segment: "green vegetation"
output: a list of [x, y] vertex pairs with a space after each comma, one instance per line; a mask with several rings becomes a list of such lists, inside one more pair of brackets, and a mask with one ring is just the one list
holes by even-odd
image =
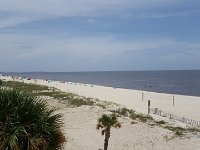
[[182, 136], [183, 134], [183, 132], [176, 130], [175, 133], [176, 136]]
[[157, 124], [162, 125], [167, 123], [163, 120], [159, 121], [156, 121]]
[[135, 114], [137, 113], [133, 114], [130, 116], [133, 120], [138, 120], [145, 123], [145, 122], [152, 121], [153, 121], [153, 118], [151, 116], [142, 114]]
[[[130, 110], [126, 108], [120, 108], [122, 109], [113, 110], [109, 110], [119, 116], [123, 116], [132, 118], [134, 120], [140, 121], [144, 123], [147, 122], [149, 122], [149, 125], [153, 126], [156, 125], [160, 126], [164, 128], [174, 132], [174, 134], [178, 136], [182, 136], [184, 134], [182, 133], [193, 132], [200, 132], [200, 129], [196, 128], [185, 128], [170, 126], [169, 126], [166, 124], [168, 123], [163, 120], [159, 121], [155, 121], [152, 117], [147, 115], [141, 114], [136, 113], [134, 110]], [[131, 124], [135, 124], [136, 122], [134, 121], [132, 122], [131, 123]]]
[[126, 108], [121, 108], [123, 109], [120, 109], [113, 111], [115, 113], [122, 116], [129, 116], [135, 113], [135, 111], [134, 110], [130, 110]]
[[163, 127], [174, 132], [176, 136], [182, 136], [184, 132], [185, 132], [188, 130], [181, 127], [165, 126]]
[[123, 109], [113, 110], [110, 111], [120, 116], [124, 116], [132, 118], [134, 120], [138, 120], [142, 122], [152, 121], [154, 119], [152, 117], [147, 115], [141, 114], [136, 113], [134, 110], [130, 110], [126, 108], [121, 108]]
[[79, 107], [83, 105], [93, 106], [95, 103], [94, 101], [88, 99], [74, 98], [75, 99], [71, 99], [68, 101], [70, 105], [77, 107]]
[[187, 128], [187, 131], [192, 132], [200, 132], [200, 129], [196, 128]]
[[134, 110], [130, 110], [124, 107], [124, 108], [119, 109], [115, 110], [109, 110], [112, 112], [118, 115], [119, 116], [124, 116], [128, 117], [136, 112]]
[[50, 89], [46, 86], [39, 85], [33, 84], [28, 84], [20, 82], [10, 81], [6, 82], [3, 82], [3, 86], [9, 87], [15, 89], [26, 92], [30, 94], [35, 93], [33, 92], [40, 91], [48, 90]]
[[0, 86], [4, 83], [2, 82], [4, 81], [0, 80]]
[[168, 126], [163, 127], [165, 128], [175, 132], [176, 131], [180, 131], [181, 132], [185, 131], [185, 129], [181, 127], [178, 127]]
[[7, 89], [1, 89], [0, 92], [0, 149], [3, 150], [49, 150], [56, 149], [54, 150], [60, 149], [65, 141], [65, 137], [61, 130], [62, 123], [61, 118], [62, 118], [61, 114], [56, 113], [54, 109], [48, 109], [46, 103], [40, 99], [31, 96], [17, 90]]
[[100, 103], [96, 100], [91, 99], [93, 98], [88, 98], [82, 97], [72, 93], [66, 93], [59, 90], [55, 88], [53, 88], [46, 86], [33, 84], [29, 84], [20, 82], [13, 81], [9, 81], [7, 82], [3, 82], [3, 86], [18, 90], [23, 91], [27, 93], [32, 96], [38, 96], [36, 97], [43, 96], [48, 96], [57, 99], [63, 103], [64, 103], [71, 107], [79, 107], [83, 105], [93, 106], [95, 105], [103, 108], [107, 107], [104, 104]]
[[108, 142], [110, 137], [110, 131], [111, 127], [117, 128], [121, 128], [121, 124], [119, 123], [116, 115], [115, 114], [107, 115], [103, 114], [98, 120], [97, 127], [95, 127], [99, 130], [100, 128], [104, 129], [102, 131], [102, 135], [105, 135], [104, 146], [104, 150], [107, 150], [108, 146]]
[[200, 129], [196, 128], [184, 128], [180, 127], [168, 126], [162, 126], [165, 128], [169, 130], [174, 132], [176, 134], [174, 135], [182, 136], [183, 134], [184, 133], [191, 132], [195, 133], [193, 132], [200, 132]]
[[152, 126], [157, 125], [164, 128], [174, 132], [174, 134], [178, 136], [182, 136], [185, 133], [191, 132], [195, 133], [196, 132], [200, 132], [200, 129], [198, 128], [185, 128], [172, 126], [168, 126], [167, 124], [168, 123], [163, 120], [159, 121], [155, 121], [152, 117], [148, 115], [140, 114], [137, 113], [133, 110], [132, 110], [125, 108], [120, 108], [122, 109], [113, 110], [109, 110], [119, 116], [123, 116], [132, 118], [134, 120], [130, 123], [133, 124], [137, 123], [135, 121], [135, 120], [143, 122], [143, 123], [148, 122], [150, 123], [148, 124]]

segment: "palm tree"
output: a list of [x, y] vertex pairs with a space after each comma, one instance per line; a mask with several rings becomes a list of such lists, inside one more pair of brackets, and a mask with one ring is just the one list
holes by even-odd
[[40, 99], [30, 96], [22, 92], [16, 91], [17, 90], [0, 89], [0, 150], [56, 150], [60, 149], [65, 141], [65, 137], [61, 130], [62, 123], [61, 118], [62, 120], [62, 115], [55, 112], [55, 109], [48, 109], [46, 103]]
[[115, 114], [108, 115], [104, 114], [98, 119], [97, 127], [95, 128], [100, 129], [100, 128], [104, 129], [102, 131], [102, 135], [105, 135], [104, 146], [104, 150], [107, 150], [108, 146], [108, 142], [110, 137], [110, 131], [111, 127], [117, 128], [121, 128], [121, 124], [118, 122], [117, 117]]

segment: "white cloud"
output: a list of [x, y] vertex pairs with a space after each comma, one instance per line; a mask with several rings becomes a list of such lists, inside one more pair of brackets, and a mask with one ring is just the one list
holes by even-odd
[[[178, 42], [171, 39], [136, 39], [122, 40], [109, 36], [105, 36], [97, 37], [99, 36], [87, 37], [80, 36], [78, 37], [66, 37], [64, 38], [51, 36], [31, 35], [2, 34], [0, 37], [0, 46], [1, 44], [0, 53], [0, 68], [7, 71], [31, 71], [36, 70], [66, 71], [67, 67], [72, 70], [104, 70], [109, 62], [114, 68], [119, 69], [117, 65], [113, 65], [117, 63], [121, 65], [122, 70], [124, 65], [130, 64], [127, 67], [131, 68], [132, 64], [139, 65], [145, 60], [142, 58], [148, 59], [148, 57], [154, 57], [154, 61], [159, 61], [159, 63], [167, 63], [177, 61], [183, 62], [188, 58], [190, 62], [196, 61], [197, 62], [200, 55], [200, 44], [196, 43]], [[23, 65], [23, 68], [18, 67]], [[151, 65], [149, 64], [142, 64], [145, 65]]]
[[92, 0], [41, 0], [21, 0], [15, 1], [9, 0], [3, 1], [4, 0], [0, 1], [0, 10], [4, 11], [25, 12], [32, 12], [40, 14], [40, 13], [45, 14], [57, 15], [66, 16], [74, 16], [95, 15], [107, 13], [115, 13], [121, 10], [125, 10], [129, 9], [134, 10], [140, 10], [145, 8], [148, 9], [153, 7], [159, 7], [159, 8], [163, 6], [174, 5], [174, 4], [186, 1], [187, 0], [147, 0], [149, 1], [143, 0], [108, 0], [96, 0], [98, 1]]
[[90, 37], [68, 37], [62, 38], [50, 36], [31, 35], [2, 34], [0, 37], [0, 41], [1, 47], [0, 51], [2, 60], [4, 58], [3, 54], [9, 54], [14, 57], [22, 59], [26, 57], [33, 57], [58, 54], [65, 55], [72, 55], [78, 57], [93, 57], [96, 59], [103, 57], [126, 55], [128, 55], [133, 52], [139, 53], [142, 51], [150, 51], [155, 49], [159, 49], [164, 51], [167, 49], [165, 48], [182, 49], [189, 51], [195, 50], [200, 50], [200, 45], [197, 43], [191, 43], [177, 42], [171, 39], [138, 39], [120, 40], [116, 38], [110, 36], [94, 37], [88, 36]]
[[145, 18], [143, 19], [148, 18], [159, 19], [173, 17], [183, 17], [188, 16], [195, 13], [199, 13], [200, 11], [198, 10], [185, 10], [181, 11], [168, 13], [159, 12], [161, 13], [156, 12], [158, 13], [153, 12], [155, 13], [151, 13], [141, 14], [136, 17], [143, 18]]
[[[72, 16], [91, 16], [114, 15], [122, 15], [130, 14], [126, 12], [129, 12], [132, 14], [137, 14], [146, 10], [165, 7], [169, 6], [173, 6], [175, 4], [186, 1], [187, 0], [147, 0], [149, 1], [143, 0], [95, 0], [41, 0], [19, 0], [15, 1], [9, 0], [0, 0], [0, 14], [2, 11], [6, 13], [11, 14], [8, 18], [4, 18], [0, 23], [0, 28], [9, 27], [24, 23], [31, 21], [52, 17], [67, 16], [67, 17]], [[154, 17], [162, 17], [164, 16], [156, 15], [155, 13]]]
[[[172, 39], [146, 39], [148, 38], [140, 39], [130, 39], [122, 40], [115, 38], [112, 36], [107, 36], [96, 28], [94, 26], [100, 22], [95, 16], [110, 16], [115, 15], [121, 17], [125, 17], [130, 20], [138, 17], [143, 19], [148, 18], [152, 19], [153, 18], [157, 19], [178, 16], [186, 16], [197, 11], [188, 9], [184, 9], [172, 11], [162, 11], [162, 8], [174, 8], [178, 5], [182, 5], [190, 0], [108, 0], [32, 0], [19, 0], [15, 1], [9, 0], [0, 0], [0, 28], [1, 33], [0, 38], [0, 64], [8, 64], [12, 62], [14, 67], [16, 62], [30, 61], [35, 61], [35, 59], [42, 61], [47, 59], [48, 62], [55, 61], [72, 64], [74, 63], [73, 57], [79, 60], [83, 59], [87, 62], [92, 61], [98, 62], [112, 58], [113, 60], [123, 57], [124, 61], [128, 57], [134, 59], [136, 55], [142, 55], [147, 52], [151, 53], [151, 51], [158, 50], [163, 54], [162, 51], [165, 51], [166, 56], [160, 56], [160, 59], [166, 61], [175, 57], [183, 59], [183, 57], [188, 55], [192, 57], [199, 54], [199, 44], [189, 43], [183, 43], [175, 41]], [[2, 29], [10, 27], [14, 27], [21, 24], [39, 20], [41, 20], [45, 23], [45, 19], [57, 18], [58, 17], [86, 17], [84, 21], [93, 24], [94, 29], [98, 30], [95, 37], [88, 33], [86, 37], [80, 36], [76, 36], [76, 31], [64, 31], [66, 32], [70, 32], [71, 37], [66, 36], [63, 32], [54, 33], [59, 37], [50, 36], [45, 34], [48, 30], [43, 33], [33, 33], [33, 30], [28, 31], [28, 26], [26, 26], [26, 30], [21, 29], [19, 30], [24, 32], [19, 34], [14, 34], [17, 29], [13, 28], [13, 30], [1, 30]], [[183, 52], [179, 51], [169, 51], [166, 49], [183, 49]], [[1, 34], [3, 33], [14, 33], [12, 34]], [[97, 35], [100, 31], [101, 36]], [[113, 35], [111, 32], [107, 34]], [[130, 60], [127, 60], [127, 65]], [[103, 25], [103, 21], [102, 23], [99, 25]]]

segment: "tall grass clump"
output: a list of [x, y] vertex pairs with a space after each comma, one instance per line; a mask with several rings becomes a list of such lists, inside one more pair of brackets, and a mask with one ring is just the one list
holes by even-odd
[[63, 133], [61, 130], [62, 123], [61, 118], [62, 118], [61, 114], [55, 113], [55, 109], [48, 109], [45, 102], [37, 98], [28, 95], [22, 92], [16, 90], [0, 89], [0, 150], [56, 150], [61, 149], [64, 142], [65, 142], [65, 138]]
[[0, 80], [0, 86], [2, 86], [3, 82], [4, 81]]

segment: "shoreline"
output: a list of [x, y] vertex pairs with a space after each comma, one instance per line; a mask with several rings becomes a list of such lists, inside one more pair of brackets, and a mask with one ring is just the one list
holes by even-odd
[[[26, 83], [32, 83], [54, 87], [64, 92], [69, 92], [77, 94], [81, 96], [96, 98], [100, 100], [113, 102], [134, 110], [140, 113], [142, 113], [147, 114], [148, 110], [148, 100], [150, 100], [151, 104], [150, 108], [158, 108], [158, 109], [176, 116], [183, 117], [190, 119], [197, 120], [195, 121], [200, 121], [200, 116], [197, 114], [200, 114], [200, 97], [183, 95], [174, 94], [160, 93], [144, 91], [128, 89], [109, 87], [102, 86], [89, 84], [78, 83], [62, 81], [58, 81], [38, 79], [33, 79], [27, 80], [27, 78], [20, 78], [15, 77], [14, 76], [14, 81], [18, 81]], [[11, 76], [1, 76], [2, 79], [8, 80], [12, 81], [13, 79]]]
[[[127, 90], [131, 90], [141, 92], [151, 93], [158, 94], [162, 94], [175, 95], [180, 96], [193, 97], [200, 98], [200, 96], [191, 95], [183, 94], [172, 93], [164, 92], [149, 91], [145, 90], [136, 89], [126, 88], [120, 87], [108, 86], [95, 84], [89, 83], [74, 82], [70, 81], [58, 80], [49, 79], [33, 78], [31, 76], [31, 80], [44, 81], [58, 82], [59, 84], [59, 82], [62, 83], [70, 83], [76, 85], [83, 85], [90, 86], [95, 87], [93, 86], [103, 87], [117, 89]], [[0, 78], [1, 76], [6, 77], [10, 77], [10, 78], [14, 77], [16, 81], [16, 78], [22, 78], [26, 79], [24, 78], [28, 79], [30, 77], [25, 77], [13, 76], [0, 74]], [[184, 71], [183, 69], [182, 71]]]
[[97, 85], [108, 87], [120, 88], [127, 89], [150, 92], [161, 93], [192, 96], [200, 97], [199, 89], [200, 90], [199, 86], [200, 78], [199, 80], [200, 71], [198, 70], [194, 72], [187, 70], [185, 72], [181, 72], [177, 70], [171, 71], [167, 71], [163, 74], [162, 71], [144, 71], [142, 74], [138, 71], [128, 71], [127, 73], [123, 71], [113, 72], [112, 71], [107, 73], [102, 71], [98, 72], [41, 72], [15, 72], [5, 73], [4, 75], [10, 76], [25, 77], [30, 77], [34, 79], [61, 81], [66, 81], [64, 82], [70, 81], [76, 83], [88, 84]]

